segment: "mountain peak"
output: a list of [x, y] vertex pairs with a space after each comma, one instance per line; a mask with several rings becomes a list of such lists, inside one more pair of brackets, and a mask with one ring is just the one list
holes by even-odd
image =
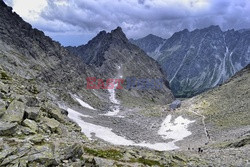
[[117, 28], [111, 31], [111, 33], [114, 32], [118, 32], [123, 33], [123, 31], [121, 27], [119, 25]]
[[0, 2], [0, 6], [2, 6], [6, 7], [8, 6], [4, 3], [5, 2], [1, 0]]
[[[3, 0], [0, 0], [0, 8], [2, 8], [4, 9], [12, 12], [12, 7], [7, 6]], [[2, 10], [3, 9], [1, 9], [1, 10]]]
[[149, 34], [145, 37], [156, 37], [156, 35], [150, 34]]
[[158, 40], [162, 40], [164, 39], [160, 37], [153, 34], [150, 34], [145, 37], [143, 38], [148, 39]]
[[111, 33], [112, 37], [123, 40], [124, 41], [128, 41], [128, 40], [126, 36], [121, 27], [118, 26], [117, 28], [111, 31]]
[[97, 35], [97, 36], [100, 35], [102, 36], [103, 35], [107, 34], [106, 31], [102, 30], [104, 31], [100, 31]]
[[212, 25], [207, 28], [208, 30], [217, 31], [221, 31], [221, 29], [219, 25]]

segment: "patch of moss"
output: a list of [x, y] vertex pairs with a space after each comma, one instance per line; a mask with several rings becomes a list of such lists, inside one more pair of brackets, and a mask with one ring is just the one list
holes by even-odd
[[246, 145], [249, 145], [250, 143], [250, 136], [248, 136], [245, 138], [240, 140], [233, 143], [228, 144], [227, 147], [236, 147], [234, 148], [242, 147]]
[[138, 158], [140, 159], [131, 159], [131, 162], [135, 163], [135, 162], [150, 166], [156, 166], [163, 167], [165, 166], [160, 163], [160, 162], [153, 160], [142, 158]]
[[162, 112], [158, 109], [159, 110], [155, 109], [151, 108], [153, 109], [144, 109], [140, 110], [140, 113], [145, 116], [148, 117], [162, 117]]
[[114, 149], [102, 150], [97, 150], [85, 147], [84, 150], [87, 153], [91, 155], [103, 158], [106, 158], [116, 160], [120, 160], [123, 156], [123, 154], [119, 151]]
[[10, 103], [14, 100], [14, 98], [5, 96], [1, 98], [5, 101], [5, 102]]
[[0, 71], [1, 76], [0, 74], [1, 78], [1, 79], [6, 80], [11, 80], [11, 79], [6, 73], [2, 71], [1, 73]]
[[124, 165], [116, 163], [114, 165], [117, 167], [123, 167]]
[[224, 141], [222, 142], [216, 143], [209, 145], [209, 147], [216, 148], [227, 148], [230, 143], [229, 141]]

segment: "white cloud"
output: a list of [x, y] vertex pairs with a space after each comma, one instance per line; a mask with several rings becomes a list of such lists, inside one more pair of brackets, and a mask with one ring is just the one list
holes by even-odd
[[47, 5], [48, 5], [46, 0], [13, 0], [12, 5], [13, 3], [13, 10], [17, 13], [24, 19], [31, 22], [39, 20], [41, 12], [42, 12]]

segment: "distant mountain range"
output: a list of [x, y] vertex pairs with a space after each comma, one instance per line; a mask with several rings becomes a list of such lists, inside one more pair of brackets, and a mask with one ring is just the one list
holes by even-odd
[[222, 31], [219, 26], [211, 26], [203, 29], [197, 29], [191, 32], [186, 29], [182, 31], [174, 33], [169, 39], [164, 39], [151, 34], [143, 38], [136, 40], [131, 39], [130, 41], [138, 46], [146, 52], [150, 56], [159, 62], [169, 81], [171, 89], [176, 97], [189, 97], [200, 93], [223, 83], [237, 72], [250, 63], [250, 29], [238, 30], [239, 31], [234, 30]]

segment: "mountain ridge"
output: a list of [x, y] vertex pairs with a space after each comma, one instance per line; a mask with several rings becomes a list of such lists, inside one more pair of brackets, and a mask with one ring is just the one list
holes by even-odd
[[[169, 89], [169, 85], [166, 79], [165, 75], [163, 75], [162, 70], [159, 65], [155, 60], [148, 56], [147, 56], [145, 52], [135, 45], [131, 44], [124, 33], [120, 27], [118, 27], [109, 33], [102, 31], [85, 45], [83, 45], [76, 47], [67, 47], [68, 50], [77, 56], [82, 57], [83, 61], [91, 67], [96, 71], [97, 76], [101, 77], [105, 79], [110, 78], [120, 78], [124, 79], [134, 77], [138, 79], [142, 78], [153, 79], [163, 79], [163, 89], [159, 90], [154, 90], [138, 91], [136, 87], [132, 90], [126, 90], [121, 92], [121, 97], [130, 96], [135, 93], [143, 97], [143, 99], [147, 99], [153, 101], [158, 102], [162, 104], [165, 98], [165, 103], [169, 103], [173, 98]], [[127, 85], [126, 79], [125, 81], [124, 85]]]
[[[188, 31], [187, 29], [174, 33], [170, 38], [166, 39], [163, 45], [154, 46], [155, 50], [154, 52], [147, 52], [149, 55], [157, 60], [163, 69], [168, 75], [167, 77], [170, 82], [170, 85], [175, 95], [182, 97], [189, 97], [200, 93], [219, 85], [224, 82], [232, 76], [238, 71], [244, 68], [250, 61], [249, 46], [250, 46], [249, 31], [237, 31], [233, 30], [222, 31], [219, 26], [211, 26], [203, 29], [196, 29], [192, 31]], [[139, 43], [139, 47], [144, 48]], [[150, 44], [150, 41], [146, 42]]]

